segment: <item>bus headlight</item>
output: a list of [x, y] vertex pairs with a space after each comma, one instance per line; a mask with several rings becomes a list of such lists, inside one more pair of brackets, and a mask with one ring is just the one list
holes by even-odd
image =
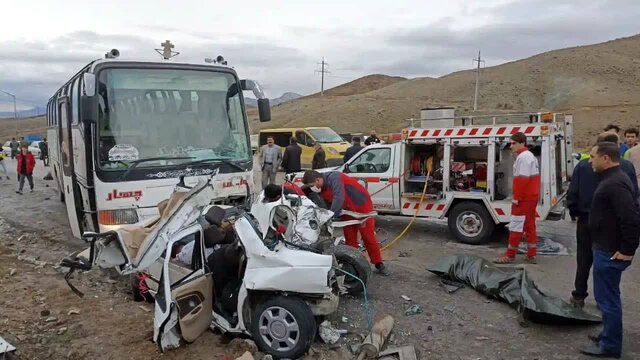
[[115, 210], [106, 210], [98, 211], [98, 220], [99, 224], [104, 225], [113, 225], [134, 224], [138, 222], [139, 220], [136, 209], [117, 209]]
[[331, 147], [327, 147], [327, 152], [328, 152], [333, 155], [339, 155], [339, 153], [335, 148]]

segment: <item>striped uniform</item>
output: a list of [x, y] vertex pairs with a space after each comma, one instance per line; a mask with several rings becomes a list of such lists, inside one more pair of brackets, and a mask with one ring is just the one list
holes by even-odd
[[511, 211], [509, 244], [506, 255], [513, 258], [516, 254], [517, 248], [525, 232], [528, 246], [527, 256], [536, 256], [536, 248], [537, 240], [535, 219], [536, 221], [536, 208], [539, 199], [540, 185], [540, 173], [538, 161], [534, 155], [525, 147], [518, 154], [513, 167], [513, 200], [517, 200], [519, 204], [513, 204]]

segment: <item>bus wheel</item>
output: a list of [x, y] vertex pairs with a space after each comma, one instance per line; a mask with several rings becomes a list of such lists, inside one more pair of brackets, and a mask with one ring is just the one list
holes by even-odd
[[455, 205], [448, 215], [448, 226], [450, 230], [454, 235], [458, 241], [467, 244], [477, 245], [485, 243], [489, 240], [489, 236], [493, 233], [495, 225], [493, 220], [483, 204], [477, 202], [465, 201]]

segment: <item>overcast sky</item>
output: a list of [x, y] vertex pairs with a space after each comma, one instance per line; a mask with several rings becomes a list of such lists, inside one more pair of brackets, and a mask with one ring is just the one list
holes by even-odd
[[[0, 24], [0, 89], [16, 93], [25, 107], [30, 103], [42, 104], [66, 80], [92, 59], [102, 57], [108, 49], [117, 48], [125, 59], [160, 60], [154, 51], [164, 39], [170, 39], [181, 53], [174, 61], [202, 63], [205, 57], [223, 55], [242, 77], [256, 79], [263, 85], [269, 97], [276, 97], [287, 91], [309, 94], [320, 90], [320, 76], [314, 73], [323, 55], [329, 64], [330, 75], [325, 82], [327, 88], [368, 74], [379, 73], [409, 77], [436, 76], [471, 67], [473, 58], [481, 48], [487, 67], [558, 48], [594, 43], [639, 33], [640, 0], [499, 0], [467, 1], [395, 0], [256, 1], [166, 0], [59, 0], [55, 1], [3, 0], [0, 6], [3, 15]], [[7, 110], [7, 97], [0, 104], [0, 111]]]

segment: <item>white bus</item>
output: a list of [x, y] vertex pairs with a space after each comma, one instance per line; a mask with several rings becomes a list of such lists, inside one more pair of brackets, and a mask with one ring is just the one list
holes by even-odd
[[269, 103], [255, 81], [239, 79], [234, 69], [218, 65], [128, 61], [117, 59], [118, 50], [112, 50], [105, 58], [91, 62], [77, 73], [52, 96], [47, 105], [48, 131], [52, 174], [58, 186], [61, 201], [65, 202], [71, 228], [75, 237], [80, 237], [84, 231], [102, 232], [129, 225], [138, 225], [158, 213], [157, 203], [168, 198], [182, 176], [187, 184], [195, 184], [199, 177], [212, 175], [217, 171], [219, 198], [228, 203], [243, 201], [247, 193], [246, 185], [253, 187], [251, 146], [242, 90], [252, 90], [258, 98], [260, 121], [270, 121]]

